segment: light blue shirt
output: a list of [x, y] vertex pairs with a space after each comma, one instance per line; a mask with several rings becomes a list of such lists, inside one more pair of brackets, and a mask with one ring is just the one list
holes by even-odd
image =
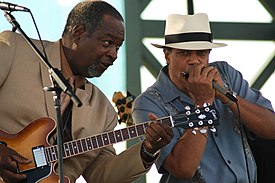
[[[233, 114], [228, 107], [220, 102], [219, 100], [215, 99], [214, 104], [220, 115], [219, 124], [216, 128], [217, 132], [214, 133], [210, 131], [208, 133], [208, 138], [205, 151], [201, 163], [193, 180], [180, 180], [174, 177], [162, 167], [163, 162], [170, 153], [179, 139], [184, 133], [185, 129], [178, 127], [173, 127], [174, 136], [171, 142], [162, 149], [156, 164], [159, 173], [163, 174], [160, 181], [162, 183], [189, 183], [193, 182], [222, 183], [249, 183], [248, 176], [249, 171], [250, 183], [256, 183], [257, 180], [256, 167], [255, 161], [247, 142], [246, 134], [243, 134], [243, 142], [241, 139], [241, 135], [237, 120], [233, 116]], [[159, 117], [163, 117], [171, 115], [175, 115], [179, 112], [184, 111], [186, 105], [193, 106], [194, 104], [191, 99], [177, 88], [166, 75], [164, 71], [166, 68], [165, 66], [160, 72], [156, 82], [143, 93], [135, 99], [133, 109], [133, 118], [136, 123], [148, 121], [148, 113], [151, 112], [155, 114]], [[229, 89], [234, 91], [243, 98], [273, 111], [273, 109], [270, 101], [263, 97], [261, 93], [257, 90], [250, 88], [247, 81], [244, 80], [240, 72], [236, 70], [226, 62], [219, 61], [211, 64], [218, 69], [224, 82], [224, 86]]]

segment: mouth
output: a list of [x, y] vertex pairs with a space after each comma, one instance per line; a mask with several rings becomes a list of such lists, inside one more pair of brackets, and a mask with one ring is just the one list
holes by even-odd
[[99, 63], [101, 65], [104, 67], [105, 67], [106, 70], [109, 66], [113, 65], [113, 63], [103, 62]]

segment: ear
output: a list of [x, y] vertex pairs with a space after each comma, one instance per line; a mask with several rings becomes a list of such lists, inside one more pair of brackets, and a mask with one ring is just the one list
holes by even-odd
[[169, 60], [170, 52], [166, 49], [164, 48], [163, 50], [167, 64], [169, 64], [170, 60], [169, 62], [170, 58]]
[[85, 32], [85, 26], [81, 24], [74, 26], [73, 30], [72, 31], [72, 41], [77, 44], [79, 43], [81, 37], [81, 35], [82, 37]]

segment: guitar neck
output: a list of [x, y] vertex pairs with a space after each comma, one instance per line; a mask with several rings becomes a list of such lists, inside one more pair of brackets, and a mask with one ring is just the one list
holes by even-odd
[[[145, 122], [138, 124], [129, 126], [129, 127], [92, 136], [83, 138], [76, 140], [71, 141], [63, 143], [63, 158], [66, 158], [78, 155], [80, 154], [107, 146], [127, 140], [136, 138], [141, 136], [145, 134], [150, 121], [149, 122]], [[195, 112], [191, 112], [188, 110], [184, 113], [180, 113], [174, 116], [169, 116], [157, 119], [156, 121], [167, 125], [171, 127], [178, 126], [176, 127], [181, 127], [185, 129], [199, 127], [210, 126], [214, 127], [214, 125], [218, 125], [219, 123], [218, 121], [219, 115], [214, 106], [210, 106], [201, 108], [195, 110]], [[52, 146], [45, 147], [45, 151], [46, 157], [48, 162], [54, 162], [58, 160], [57, 144]]]
[[[121, 129], [100, 134], [71, 141], [63, 143], [63, 157], [64, 159], [70, 157], [85, 153], [90, 151], [104, 147], [121, 142], [127, 140], [133, 139], [141, 136], [145, 134], [146, 133], [146, 129], [148, 126], [150, 122], [146, 122], [134, 125]], [[45, 147], [45, 152], [48, 162], [54, 162], [58, 160], [58, 149], [57, 145], [55, 145], [51, 146]], [[168, 125], [172, 127], [174, 126], [173, 121], [171, 116], [167, 116], [169, 117], [159, 118], [157, 121]]]

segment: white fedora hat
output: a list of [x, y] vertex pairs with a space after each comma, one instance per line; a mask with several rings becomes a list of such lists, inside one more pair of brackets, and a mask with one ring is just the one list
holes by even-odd
[[168, 15], [166, 20], [165, 35], [165, 44], [156, 44], [152, 43], [152, 45], [158, 48], [170, 47], [171, 48], [191, 50], [201, 50], [222, 47], [227, 46], [223, 43], [213, 43], [213, 40], [210, 28], [210, 26], [207, 14], [203, 13], [199, 13], [192, 15], [186, 15], [172, 14]]

